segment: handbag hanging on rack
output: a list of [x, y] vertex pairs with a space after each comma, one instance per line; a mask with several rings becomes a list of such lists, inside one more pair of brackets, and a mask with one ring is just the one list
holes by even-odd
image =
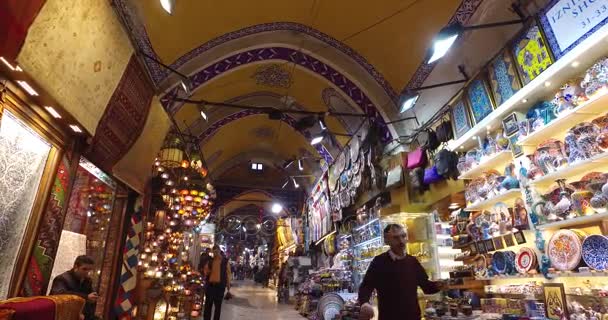
[[407, 168], [410, 170], [416, 168], [425, 166], [427, 161], [426, 154], [425, 150], [421, 147], [419, 147], [414, 150], [408, 153], [407, 158]]

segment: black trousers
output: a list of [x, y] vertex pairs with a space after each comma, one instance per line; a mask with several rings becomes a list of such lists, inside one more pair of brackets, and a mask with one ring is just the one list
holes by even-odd
[[226, 287], [220, 284], [208, 284], [206, 288], [205, 296], [204, 313], [204, 320], [211, 320], [212, 308], [215, 307], [213, 311], [213, 320], [220, 320], [221, 311], [221, 307]]

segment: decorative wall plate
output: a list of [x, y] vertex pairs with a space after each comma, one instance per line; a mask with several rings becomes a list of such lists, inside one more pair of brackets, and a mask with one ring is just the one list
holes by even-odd
[[531, 249], [526, 247], [522, 247], [517, 254], [515, 261], [515, 266], [518, 272], [524, 274], [535, 268], [536, 260], [536, 256], [535, 252]]
[[608, 269], [608, 238], [602, 235], [590, 235], [583, 241], [582, 248], [582, 257], [584, 262], [592, 269], [600, 271], [604, 271]]
[[581, 260], [582, 250], [582, 243], [578, 234], [570, 230], [560, 230], [553, 234], [548, 244], [546, 251], [552, 266], [558, 270], [563, 271], [570, 271], [575, 269], [579, 264]]
[[498, 274], [502, 274], [506, 273], [507, 269], [508, 262], [507, 261], [507, 257], [505, 253], [501, 251], [498, 251], [493, 254], [492, 259], [492, 267], [494, 271]]
[[354, 136], [351, 141], [350, 143], [350, 147], [351, 161], [355, 162], [359, 159], [360, 149], [360, 140], [358, 136]]

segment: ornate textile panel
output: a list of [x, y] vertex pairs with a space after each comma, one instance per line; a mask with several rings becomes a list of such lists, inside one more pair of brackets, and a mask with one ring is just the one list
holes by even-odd
[[24, 237], [26, 229], [36, 197], [40, 182], [45, 169], [46, 163], [51, 147], [47, 142], [14, 116], [8, 110], [4, 110], [0, 122], [0, 178], [0, 228], [0, 271], [0, 300], [7, 298], [9, 287], [14, 269], [20, 267], [16, 260]]
[[18, 53], [26, 38], [28, 29], [44, 4], [46, 0], [31, 0], [27, 1], [19, 0], [2, 0], [0, 3], [0, 30], [4, 30], [0, 34], [0, 55], [12, 60], [17, 58]]
[[130, 60], [124, 73], [106, 108], [95, 133], [92, 144], [87, 156], [102, 169], [108, 172], [112, 172], [112, 167], [124, 156], [134, 143], [144, 128], [154, 93], [154, 88], [150, 82], [144, 70], [134, 54]]
[[156, 96], [152, 101], [147, 119], [140, 135], [123, 157], [114, 166], [111, 173], [139, 193], [143, 195], [146, 182], [151, 172], [150, 167], [158, 153], [163, 143], [165, 137], [170, 127], [171, 123], [168, 116]]
[[73, 175], [70, 170], [71, 166], [66, 156], [64, 156], [58, 167], [49, 199], [44, 212], [38, 233], [38, 238], [35, 243], [33, 251], [26, 274], [26, 280], [23, 282], [22, 295], [27, 296], [37, 296], [44, 295], [49, 284], [51, 274], [64, 221], [66, 209], [66, 203], [68, 195], [70, 182]]
[[70, 113], [78, 120], [89, 133], [94, 133], [107, 105], [121, 78], [133, 52], [131, 44], [108, 0], [47, 0], [28, 32], [25, 42], [17, 59], [21, 67], [26, 71]]

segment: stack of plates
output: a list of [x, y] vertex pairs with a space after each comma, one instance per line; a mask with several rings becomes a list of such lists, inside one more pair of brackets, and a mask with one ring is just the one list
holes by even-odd
[[318, 314], [321, 320], [332, 320], [339, 315], [342, 308], [344, 304], [344, 300], [336, 293], [328, 293], [323, 295], [319, 301], [318, 306]]

